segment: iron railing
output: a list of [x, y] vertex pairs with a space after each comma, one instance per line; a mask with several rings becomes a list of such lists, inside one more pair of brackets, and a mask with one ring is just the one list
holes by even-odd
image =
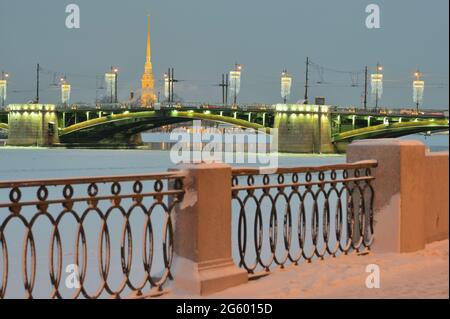
[[0, 298], [99, 298], [106, 297], [119, 298], [144, 295], [161, 289], [170, 277], [173, 252], [173, 232], [171, 215], [175, 205], [180, 202], [184, 193], [182, 186], [183, 176], [175, 172], [134, 176], [98, 177], [29, 181], [0, 182]]
[[244, 268], [251, 274], [261, 271], [268, 271], [276, 265], [283, 267], [288, 263], [298, 264], [303, 260], [309, 262], [316, 258], [323, 258], [327, 255], [334, 256], [342, 252], [346, 254], [351, 250], [370, 249], [374, 237], [373, 230], [373, 209], [374, 191], [370, 183], [374, 178], [370, 171], [377, 166], [377, 161], [364, 161], [364, 162], [316, 167], [282, 168], [266, 174], [258, 169], [233, 169], [232, 186], [233, 217], [237, 226], [233, 233], [234, 245], [239, 251], [233, 255], [240, 257], [236, 261], [239, 266]]

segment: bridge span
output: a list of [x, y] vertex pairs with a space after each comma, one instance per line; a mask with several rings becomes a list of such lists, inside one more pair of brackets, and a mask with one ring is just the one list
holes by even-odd
[[448, 111], [430, 111], [418, 113], [406, 109], [400, 110], [363, 110], [356, 108], [344, 108], [322, 105], [285, 104], [269, 105], [241, 105], [235, 107], [194, 103], [187, 103], [182, 105], [162, 105], [154, 109], [134, 108], [122, 104], [102, 105], [73, 105], [69, 107], [58, 107], [54, 105], [34, 104], [12, 104], [0, 113], [0, 131], [8, 133], [7, 145], [40, 145], [44, 146], [61, 145], [138, 145], [142, 143], [140, 133], [168, 125], [200, 120], [216, 125], [222, 124], [249, 129], [261, 130], [269, 134], [271, 129], [277, 129], [279, 152], [308, 153], [332, 153], [345, 151], [347, 144], [353, 140], [404, 136], [409, 134], [448, 131]]

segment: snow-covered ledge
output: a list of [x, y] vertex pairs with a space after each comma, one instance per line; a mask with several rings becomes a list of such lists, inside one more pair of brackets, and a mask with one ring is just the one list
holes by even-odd
[[374, 159], [378, 161], [378, 166], [373, 172], [376, 179], [373, 183], [375, 194], [374, 208], [375, 230], [375, 241], [373, 247], [374, 251], [405, 252], [417, 251], [424, 248], [427, 243], [438, 240], [448, 238], [449, 204], [449, 156], [449, 152], [429, 153], [424, 144], [418, 141], [409, 141], [396, 139], [358, 140], [349, 145], [347, 152], [347, 162], [353, 162], [361, 160]]

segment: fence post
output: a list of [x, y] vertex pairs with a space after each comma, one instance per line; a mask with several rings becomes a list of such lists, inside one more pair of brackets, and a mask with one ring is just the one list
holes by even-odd
[[372, 183], [375, 192], [374, 209], [374, 217], [375, 239], [373, 247], [374, 251], [393, 252], [410, 252], [419, 250], [424, 248], [427, 240], [426, 231], [426, 210], [427, 206], [425, 194], [427, 190], [425, 181], [426, 169], [425, 153], [426, 149], [424, 144], [418, 141], [411, 141], [395, 139], [379, 139], [377, 140], [364, 140], [353, 142], [348, 146], [347, 155], [347, 162], [373, 159], [378, 161], [378, 166], [373, 172], [373, 176], [377, 179]]
[[248, 282], [248, 275], [246, 271], [237, 267], [232, 259], [231, 232], [232, 223], [231, 216], [231, 166], [224, 164], [213, 163], [215, 164], [185, 164], [178, 168], [186, 173], [184, 184], [185, 195], [174, 215], [175, 219], [174, 248], [175, 255], [173, 268], [174, 286], [194, 294], [206, 295]]

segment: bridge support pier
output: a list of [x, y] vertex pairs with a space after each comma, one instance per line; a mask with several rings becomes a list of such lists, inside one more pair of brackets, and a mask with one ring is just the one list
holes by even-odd
[[32, 104], [9, 105], [9, 127], [7, 145], [16, 146], [49, 146], [53, 144], [59, 143], [58, 128], [58, 119], [56, 114], [54, 105]]
[[335, 153], [336, 151], [334, 146], [331, 141], [331, 127], [329, 115], [325, 113], [298, 114], [294, 113], [281, 113], [281, 112], [276, 115], [274, 128], [278, 129], [279, 147], [279, 152], [296, 153]]

